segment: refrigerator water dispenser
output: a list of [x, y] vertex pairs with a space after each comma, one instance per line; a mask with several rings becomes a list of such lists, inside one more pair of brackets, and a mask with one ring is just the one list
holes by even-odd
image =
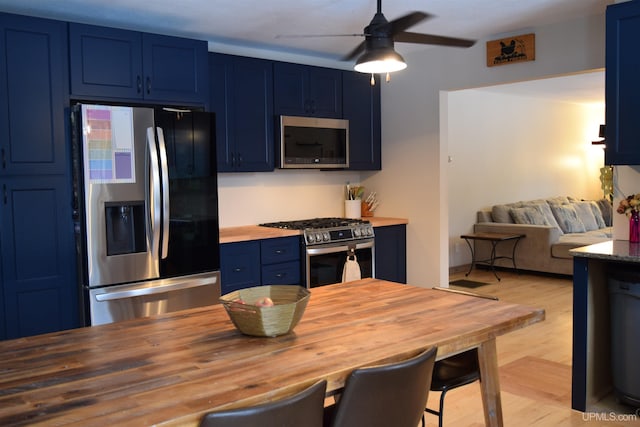
[[146, 229], [144, 201], [137, 201], [133, 202], [113, 202], [105, 203], [107, 256], [127, 254], [146, 251], [145, 231]]

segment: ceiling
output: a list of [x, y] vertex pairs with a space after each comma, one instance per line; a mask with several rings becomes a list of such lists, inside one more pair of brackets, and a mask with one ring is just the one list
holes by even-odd
[[[143, 1], [121, 0], [0, 0], [0, 11], [137, 30], [200, 39], [238, 49], [246, 48], [266, 50], [338, 60], [362, 41], [362, 37], [333, 37], [299, 38], [277, 36], [319, 34], [360, 34], [376, 12], [376, 0], [280, 0], [258, 1], [236, 0], [147, 0]], [[606, 6], [615, 0], [383, 0], [382, 9], [387, 19], [392, 20], [411, 11], [423, 11], [435, 16], [411, 28], [409, 31], [480, 40], [576, 18], [604, 13]], [[423, 45], [397, 43], [396, 50], [401, 54], [430, 47]]]

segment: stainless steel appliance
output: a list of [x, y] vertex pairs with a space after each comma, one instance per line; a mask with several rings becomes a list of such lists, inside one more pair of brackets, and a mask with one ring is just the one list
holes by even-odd
[[213, 114], [186, 110], [89, 104], [76, 104], [72, 114], [74, 169], [74, 200], [80, 285], [83, 295], [84, 323], [93, 325], [217, 303], [220, 294], [219, 265], [219, 238], [214, 119]]
[[292, 168], [303, 169], [318, 168], [322, 169], [337, 168], [349, 168], [349, 120], [323, 118], [288, 116], [280, 116], [280, 141], [279, 150], [280, 168]]
[[360, 268], [362, 278], [375, 277], [375, 239], [373, 227], [368, 221], [357, 219], [335, 218], [317, 218], [305, 220], [288, 221], [260, 224], [263, 226], [287, 229], [303, 230], [303, 238], [306, 284], [307, 288], [311, 288], [341, 282], [344, 267], [347, 257], [355, 255]]

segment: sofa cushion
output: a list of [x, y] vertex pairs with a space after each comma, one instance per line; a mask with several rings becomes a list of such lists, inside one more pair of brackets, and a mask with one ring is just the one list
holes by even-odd
[[571, 204], [563, 205], [552, 204], [550, 207], [561, 229], [565, 233], [582, 233], [586, 231], [584, 224], [581, 221], [574, 207]]
[[551, 245], [551, 255], [555, 258], [573, 259], [573, 255], [569, 251], [576, 248], [593, 244], [601, 243], [602, 242], [611, 236], [611, 231], [610, 227], [605, 229], [597, 230], [585, 233], [571, 234], [565, 234], [558, 239], [558, 242]]
[[540, 210], [532, 206], [530, 207], [513, 208], [509, 211], [513, 221], [517, 224], [545, 225], [550, 225]]
[[591, 207], [591, 202], [585, 201], [571, 203], [576, 211], [577, 215], [580, 220], [584, 225], [586, 231], [590, 231], [599, 229], [598, 223], [594, 215], [592, 205]]

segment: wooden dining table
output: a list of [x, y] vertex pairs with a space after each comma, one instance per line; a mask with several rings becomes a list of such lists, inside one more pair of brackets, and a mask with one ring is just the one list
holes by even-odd
[[245, 336], [236, 330], [220, 304], [151, 317], [0, 342], [0, 425], [84, 426], [197, 426], [203, 414], [212, 411], [267, 402], [298, 391], [320, 379], [327, 379], [327, 395], [340, 392], [347, 376], [355, 368], [403, 359], [436, 345], [438, 360], [476, 346], [479, 351], [482, 394], [486, 424], [493, 427], [503, 425], [495, 337], [543, 320], [543, 309], [374, 279], [314, 288], [302, 320], [291, 333], [273, 338]]

